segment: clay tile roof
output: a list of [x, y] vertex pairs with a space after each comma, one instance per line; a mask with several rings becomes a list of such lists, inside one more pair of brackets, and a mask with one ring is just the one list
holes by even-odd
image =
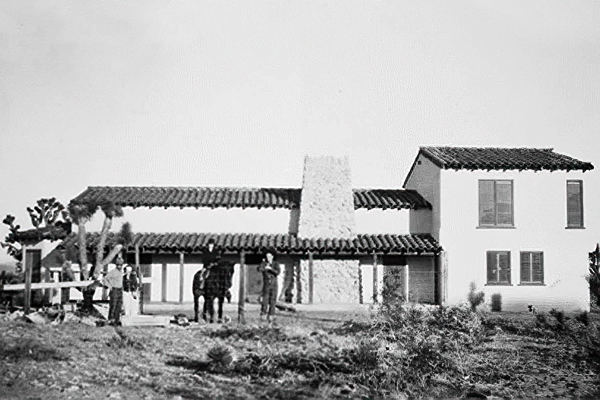
[[378, 208], [383, 209], [414, 209], [431, 208], [431, 205], [417, 192], [413, 190], [395, 189], [353, 189], [355, 209], [365, 208], [370, 209]]
[[[90, 187], [73, 199], [74, 202], [99, 201], [112, 201], [121, 206], [128, 207], [179, 207], [240, 208], [277, 208], [292, 209], [299, 208], [300, 202], [301, 189], [293, 188], [238, 188], [216, 187], [121, 187], [105, 186], [103, 187]], [[410, 209], [431, 208], [430, 204], [414, 190], [394, 189], [355, 189], [353, 192], [355, 209], [372, 209], [376, 208], [389, 209]]]
[[[211, 237], [216, 239], [216, 244], [227, 252], [236, 253], [243, 251], [260, 253], [270, 249], [283, 253], [294, 254], [304, 254], [311, 251], [323, 254], [334, 254], [341, 253], [357, 255], [363, 255], [375, 253], [390, 254], [418, 254], [425, 253], [432, 254], [437, 253], [443, 249], [430, 234], [410, 234], [406, 235], [384, 234], [361, 234], [352, 239], [334, 238], [299, 238], [290, 234], [225, 233], [218, 234], [214, 233], [136, 233], [128, 250], [133, 251], [134, 247], [138, 245], [142, 252], [172, 252], [181, 251], [193, 253], [203, 248]], [[68, 247], [77, 245], [77, 237], [75, 233], [71, 233], [63, 242], [64, 246]], [[88, 233], [88, 244], [90, 248], [98, 241], [99, 233]], [[107, 247], [112, 246], [117, 236], [111, 233], [107, 241]]]
[[507, 148], [485, 147], [421, 147], [419, 151], [442, 169], [493, 170], [567, 170], [579, 170], [586, 171], [594, 168], [591, 163], [578, 160], [569, 156], [554, 152], [553, 148]]

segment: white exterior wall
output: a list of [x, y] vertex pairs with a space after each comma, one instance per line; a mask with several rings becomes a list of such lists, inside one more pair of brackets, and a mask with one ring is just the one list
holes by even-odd
[[389, 209], [385, 210], [381, 209], [373, 209], [369, 210], [365, 209], [357, 209], [355, 212], [356, 232], [359, 234], [377, 234], [384, 233], [405, 234], [409, 234], [409, 209], [404, 209], [397, 210], [395, 209]]
[[440, 187], [441, 170], [427, 158], [420, 154], [415, 162], [415, 167], [405, 185], [405, 188], [415, 190], [432, 205], [432, 210], [411, 210], [410, 215], [410, 233], [431, 233], [439, 242], [440, 216]]
[[[292, 210], [286, 209], [258, 208], [233, 208], [229, 209], [223, 208], [185, 208], [181, 209], [173, 207], [165, 208], [156, 207], [152, 208], [142, 207], [136, 208], [124, 207], [124, 216], [113, 220], [112, 231], [118, 231], [123, 223], [127, 222], [131, 224], [133, 232], [171, 232], [194, 233], [250, 233], [254, 232], [267, 233], [287, 233], [290, 228], [290, 223]], [[100, 232], [104, 219], [103, 211], [98, 211], [91, 220], [87, 223], [86, 227], [89, 232]], [[78, 229], [74, 226], [74, 231]]]
[[[441, 175], [440, 217], [442, 222], [438, 240], [446, 251], [448, 259], [448, 304], [466, 302], [470, 282], [475, 282], [479, 291], [483, 289], [488, 304], [493, 293], [502, 294], [502, 309], [510, 311], [526, 311], [529, 304], [534, 305], [539, 310], [559, 309], [567, 311], [589, 310], [589, 291], [585, 276], [588, 266], [588, 254], [593, 248], [600, 235], [599, 228], [600, 215], [586, 183], [592, 172], [506, 171], [466, 171], [442, 170]], [[479, 208], [478, 183], [479, 179], [513, 179], [514, 229], [492, 228], [478, 228]], [[583, 179], [584, 209], [584, 221], [586, 229], [566, 229], [566, 183], [568, 179]], [[486, 254], [488, 250], [511, 251], [511, 286], [487, 286]], [[520, 286], [520, 251], [542, 251], [544, 255], [544, 286]]]

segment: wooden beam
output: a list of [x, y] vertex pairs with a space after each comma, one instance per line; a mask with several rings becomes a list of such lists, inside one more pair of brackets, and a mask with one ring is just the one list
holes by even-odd
[[31, 300], [32, 271], [32, 253], [25, 248], [23, 249], [24, 259], [25, 276], [24, 291], [25, 289], [24, 298], [24, 313], [27, 314], [30, 312]]
[[296, 286], [297, 292], [296, 301], [297, 305], [302, 303], [302, 281], [301, 277], [302, 265], [302, 261], [300, 260], [299, 259], [295, 265], [296, 275]]
[[135, 262], [136, 272], [138, 279], [138, 296], [139, 314], [142, 315], [143, 313], [143, 298], [144, 296], [142, 279], [143, 281], [143, 274], [141, 270], [140, 261], [140, 254], [139, 247], [137, 244], [135, 247]]
[[374, 251], [373, 256], [373, 302], [376, 303], [378, 302], [378, 260], [377, 255]]
[[308, 254], [309, 259], [308, 270], [309, 268], [308, 275], [308, 292], [309, 301], [308, 299], [309, 304], [313, 304], [314, 296], [314, 276], [313, 278], [314, 270], [314, 266], [313, 253], [309, 251]]
[[[44, 289], [58, 289], [65, 288], [86, 287], [95, 282], [88, 279], [88, 281], [59, 282], [49, 282], [33, 283], [29, 282], [29, 290]], [[27, 283], [22, 283], [18, 284], [8, 284], [1, 287], [3, 291], [27, 291]]]
[[161, 301], [166, 303], [167, 299], [167, 283], [168, 285], [167, 278], [167, 264], [163, 262], [162, 267], [162, 288]]
[[403, 281], [404, 297], [406, 302], [410, 302], [409, 295], [410, 294], [409, 287], [409, 266], [407, 263], [404, 267]]
[[180, 272], [179, 293], [179, 303], [183, 303], [184, 289], [184, 274], [185, 270], [184, 265], [184, 253], [182, 252], [181, 251], [179, 259], [180, 265]]
[[240, 260], [239, 283], [238, 310], [238, 323], [242, 324], [246, 324], [245, 317], [245, 308], [246, 286], [246, 273], [245, 256], [245, 252], [243, 249], [240, 254]]
[[363, 304], [364, 303], [363, 294], [363, 281], [362, 270], [361, 265], [359, 260], [358, 265], [358, 273], [359, 293], [359, 304]]

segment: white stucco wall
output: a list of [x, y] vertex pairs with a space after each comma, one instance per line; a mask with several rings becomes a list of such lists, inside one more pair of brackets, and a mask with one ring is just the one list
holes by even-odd
[[415, 190], [432, 205], [432, 210], [412, 210], [410, 213], [410, 227], [411, 233], [431, 233], [435, 238], [439, 240], [440, 217], [440, 184], [441, 170], [427, 158], [420, 154], [415, 162], [415, 167], [411, 173], [405, 185], [405, 188]]
[[[441, 225], [439, 241], [447, 253], [448, 273], [448, 303], [454, 304], [466, 301], [469, 285], [472, 281], [485, 292], [488, 304], [493, 293], [501, 293], [503, 310], [525, 311], [530, 303], [540, 310], [555, 308], [565, 310], [589, 310], [589, 289], [584, 276], [587, 272], [588, 262], [587, 257], [600, 236], [599, 227], [600, 215], [594, 199], [590, 198], [586, 183], [594, 172], [504, 171], [465, 171], [443, 170], [441, 174], [440, 211]], [[490, 228], [479, 228], [478, 195], [478, 179], [513, 179], [514, 229]], [[566, 183], [567, 179], [580, 179], [584, 181], [584, 215], [585, 229], [566, 229]], [[490, 250], [511, 251], [511, 286], [487, 286], [486, 263], [486, 253]], [[542, 251], [544, 255], [544, 286], [520, 286], [520, 251]]]
[[[222, 208], [211, 209], [207, 208], [150, 208], [142, 207], [138, 208], [124, 207], [124, 216], [113, 220], [112, 231], [118, 231], [124, 222], [130, 222], [133, 232], [169, 232], [200, 233], [204, 232], [219, 233], [288, 233], [290, 226], [290, 217], [292, 210], [286, 209], [276, 209], [234, 208], [230, 209]], [[104, 218], [102, 211], [98, 211], [85, 227], [90, 232], [97, 232], [101, 230]]]
[[357, 209], [355, 212], [356, 232], [359, 234], [373, 234], [384, 233], [405, 234], [409, 234], [409, 210], [404, 209], [397, 210], [393, 209], [382, 210], [384, 209], [373, 209], [369, 210], [365, 209]]

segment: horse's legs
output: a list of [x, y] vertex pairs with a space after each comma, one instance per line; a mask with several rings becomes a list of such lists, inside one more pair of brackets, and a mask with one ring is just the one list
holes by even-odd
[[203, 306], [203, 310], [202, 317], [204, 321], [207, 321], [207, 314], [209, 310], [208, 309], [208, 300], [206, 296], [204, 294], [203, 299], [204, 301]]
[[197, 322], [198, 322], [199, 306], [199, 296], [194, 295], [194, 321]]
[[224, 322], [223, 321], [223, 309], [224, 297], [220, 296], [218, 298], [218, 318], [217, 322], [220, 323]]
[[209, 322], [212, 323], [214, 322], [214, 297], [210, 295], [208, 299], [206, 299], [207, 308], [209, 316]]

